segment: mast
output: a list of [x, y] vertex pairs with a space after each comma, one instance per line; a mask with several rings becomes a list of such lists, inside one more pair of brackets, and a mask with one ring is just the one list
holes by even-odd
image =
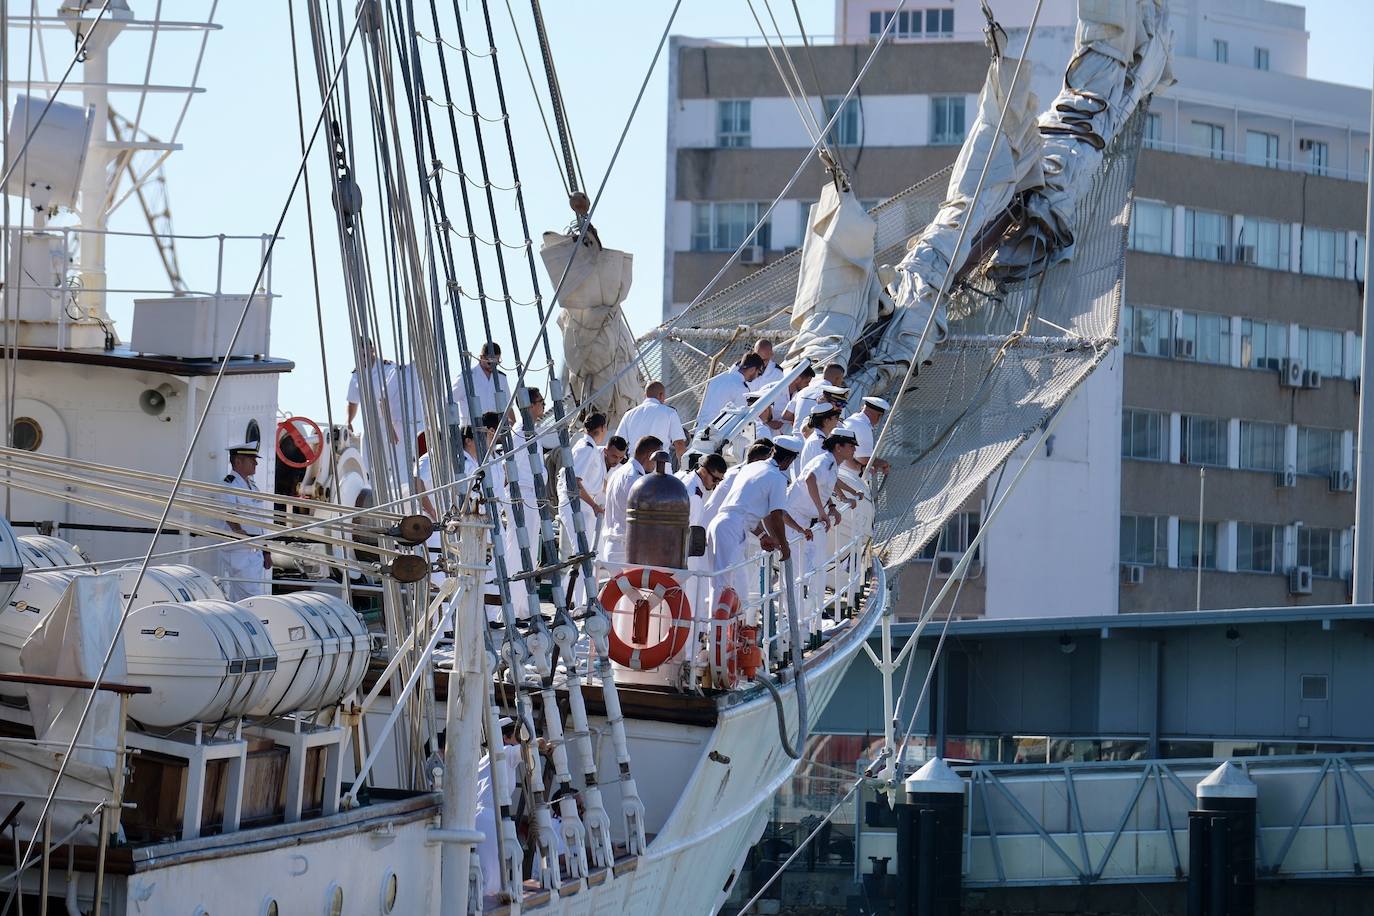
[[[1371, 398], [1368, 386], [1374, 366], [1374, 336], [1371, 332], [1371, 294], [1369, 283], [1371, 275], [1370, 234], [1374, 224], [1374, 182], [1367, 173], [1367, 204], [1364, 283], [1361, 334], [1362, 345], [1360, 371], [1356, 467], [1356, 511], [1352, 558], [1352, 596], [1354, 604], [1366, 604], [1374, 602], [1374, 546], [1371, 542], [1374, 537], [1374, 450], [1367, 438], [1374, 425], [1374, 402]], [[1371, 132], [1374, 136], [1374, 93], [1371, 93]], [[1370, 174], [1374, 174], [1373, 160]]]

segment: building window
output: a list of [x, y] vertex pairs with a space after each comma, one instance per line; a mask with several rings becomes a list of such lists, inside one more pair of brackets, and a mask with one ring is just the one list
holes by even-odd
[[1273, 168], [1279, 165], [1279, 135], [1262, 131], [1246, 130], [1246, 160], [1248, 164]]
[[1178, 539], [1178, 567], [1184, 569], [1197, 569], [1200, 564], [1203, 569], [1217, 569], [1216, 549], [1218, 527], [1216, 522], [1204, 522], [1201, 527], [1201, 538], [1199, 538], [1199, 522], [1180, 520]]
[[1144, 136], [1144, 145], [1148, 148], [1161, 148], [1163, 144], [1162, 114], [1157, 113], [1147, 113], [1146, 118]]
[[[859, 106], [858, 100], [851, 97], [844, 105], [843, 109], [827, 135], [827, 142], [832, 146], [856, 146], [860, 143], [861, 129]], [[824, 101], [824, 110], [825, 122], [829, 123], [842, 102], [842, 97], [826, 97]]]
[[1172, 354], [1172, 313], [1167, 309], [1142, 306], [1128, 306], [1122, 310], [1122, 342], [1126, 352], [1136, 355], [1166, 357]]
[[1344, 334], [1339, 331], [1299, 326], [1298, 335], [1298, 355], [1303, 361], [1304, 368], [1316, 371], [1329, 378], [1338, 378], [1344, 376]]
[[1282, 425], [1243, 420], [1239, 424], [1240, 443], [1239, 468], [1247, 470], [1276, 472], [1283, 469], [1286, 427]]
[[[981, 514], [975, 511], [957, 513], [948, 520], [943, 527], [939, 536], [926, 544], [919, 555], [921, 559], [933, 560], [938, 552], [965, 552], [979, 532], [981, 524]], [[972, 559], [980, 560], [981, 546]]]
[[1245, 523], [1237, 523], [1236, 568], [1240, 571], [1271, 573], [1282, 568], [1281, 558], [1282, 540], [1280, 529], [1276, 526]]
[[1226, 467], [1228, 462], [1228, 423], [1226, 419], [1191, 415], [1183, 415], [1180, 424], [1180, 463], [1197, 466]]
[[1340, 457], [1342, 438], [1341, 430], [1304, 427], [1299, 427], [1297, 431], [1297, 473], [1302, 474], [1329, 478], [1332, 473], [1340, 470], [1341, 463]]
[[1213, 39], [1213, 46], [1214, 60], [1219, 63], [1229, 63], [1229, 42], [1219, 39]]
[[1365, 237], [1363, 233], [1356, 233], [1355, 236], [1353, 273], [1356, 280], [1363, 282], [1365, 278], [1365, 262], [1366, 258], [1365, 249]]
[[1326, 175], [1329, 167], [1329, 145], [1323, 141], [1304, 139], [1299, 144], [1307, 149], [1309, 170], [1313, 175]]
[[1192, 122], [1193, 145], [1196, 153], [1214, 159], [1225, 159], [1225, 131], [1223, 126], [1204, 122]]
[[[694, 203], [692, 209], [693, 230], [692, 239], [692, 251], [732, 251], [740, 246], [758, 221], [761, 214], [766, 211], [768, 205], [755, 202], [711, 202], [707, 203]], [[770, 224], [765, 220], [752, 243], [768, 249], [770, 241]]]
[[1231, 241], [1231, 217], [1227, 214], [1189, 208], [1185, 210], [1185, 231], [1184, 250], [1185, 256], [1214, 261], [1228, 261]]
[[1301, 269], [1303, 273], [1320, 276], [1344, 278], [1346, 267], [1346, 232], [1322, 229], [1304, 226], [1302, 230]]
[[1167, 521], [1164, 517], [1123, 514], [1120, 519], [1120, 559], [1122, 563], [1148, 566], [1165, 565], [1167, 561]]
[[1241, 329], [1241, 367], [1269, 370], [1278, 370], [1282, 368], [1282, 361], [1288, 357], [1288, 326], [1284, 324], [1243, 319]]
[[1122, 457], [1150, 461], [1167, 461], [1169, 456], [1169, 415], [1164, 413], [1130, 409], [1124, 409], [1122, 416]]
[[1297, 529], [1297, 565], [1311, 567], [1313, 577], [1334, 578], [1339, 574], [1340, 532], [1334, 529], [1310, 528], [1304, 526]]
[[1257, 70], [1269, 71], [1270, 67], [1270, 52], [1268, 48], [1259, 47], [1255, 47], [1254, 52], [1254, 65]]
[[1236, 261], [1261, 267], [1286, 270], [1290, 265], [1290, 234], [1288, 225], [1274, 221], [1247, 217], [1242, 220], [1240, 239], [1236, 252]]
[[1151, 200], [1138, 199], [1134, 202], [1130, 230], [1129, 244], [1131, 249], [1148, 253], [1171, 254], [1173, 250], [1173, 208], [1165, 203]]
[[965, 135], [965, 107], [966, 99], [962, 96], [932, 96], [931, 101], [931, 117], [930, 144], [935, 145], [949, 145], [962, 143]]
[[717, 102], [717, 146], [741, 148], [750, 146], [751, 117], [751, 100], [721, 100]]
[[1221, 365], [1231, 365], [1231, 322], [1229, 317], [1202, 313], [1183, 312], [1179, 320], [1178, 336], [1174, 348], [1175, 358]]
[[925, 18], [925, 32], [928, 37], [948, 38], [953, 36], [954, 28], [954, 11], [949, 9], [931, 9], [926, 11]]

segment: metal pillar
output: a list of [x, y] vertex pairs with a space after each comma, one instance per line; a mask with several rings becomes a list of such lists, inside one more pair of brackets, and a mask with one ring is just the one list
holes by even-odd
[[[1361, 334], [1362, 345], [1359, 382], [1359, 412], [1356, 463], [1356, 512], [1353, 548], [1352, 592], [1354, 604], [1374, 603], [1374, 490], [1374, 442], [1369, 442], [1369, 434], [1374, 428], [1374, 402], [1368, 389], [1368, 383], [1374, 370], [1374, 336], [1369, 319], [1371, 312], [1371, 292], [1369, 287], [1374, 261], [1371, 257], [1370, 243], [1374, 238], [1374, 183], [1367, 174], [1367, 205], [1364, 283]], [[1371, 105], [1371, 125], [1374, 126], [1374, 99]], [[1374, 168], [1374, 157], [1370, 159]]]
[[905, 781], [905, 799], [896, 806], [897, 824], [897, 893], [895, 913], [900, 916], [960, 916], [961, 900], [965, 783], [937, 756]]
[[1198, 808], [1189, 814], [1189, 866], [1187, 896], [1187, 916], [1252, 916], [1255, 912], [1257, 787], [1245, 773], [1227, 761], [1197, 785]]

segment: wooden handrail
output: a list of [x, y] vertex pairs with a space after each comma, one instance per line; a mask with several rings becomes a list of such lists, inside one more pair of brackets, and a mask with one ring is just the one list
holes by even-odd
[[[0, 672], [0, 682], [71, 688], [89, 690], [96, 686], [95, 681], [54, 676]], [[147, 686], [133, 685], [106, 682], [102, 681], [98, 686], [99, 690], [127, 696], [147, 694], [151, 692], [151, 688]]]

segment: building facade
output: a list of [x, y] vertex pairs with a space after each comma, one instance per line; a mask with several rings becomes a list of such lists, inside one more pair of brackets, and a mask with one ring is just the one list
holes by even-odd
[[[1119, 351], [1086, 383], [982, 546], [976, 573], [958, 593], [958, 615], [1005, 617], [1320, 603], [1348, 601], [1369, 137], [1369, 91], [1307, 79], [1307, 36], [1302, 8], [1263, 0], [1177, 0], [1172, 5], [1176, 82], [1153, 99], [1138, 167]], [[986, 71], [977, 0], [928, 0], [897, 12], [891, 1], [837, 0], [834, 38], [791, 50], [817, 122], [825, 123], [890, 20], [892, 34], [828, 137], [865, 203], [892, 195], [954, 161]], [[670, 64], [664, 311], [670, 315], [694, 299], [790, 177], [812, 140], [765, 47], [676, 38]], [[813, 161], [750, 248], [722, 279], [727, 285], [800, 244], [807, 213], [825, 176]], [[1032, 86], [1043, 104], [1056, 93], [1072, 42], [1073, 0], [1047, 0], [1031, 44]], [[941, 550], [960, 550], [978, 532], [989, 493], [951, 520]], [[1034, 3], [1018, 0], [992, 4], [1016, 50], [1023, 43]], [[938, 565], [932, 555], [902, 575], [903, 613], [913, 613]]]

